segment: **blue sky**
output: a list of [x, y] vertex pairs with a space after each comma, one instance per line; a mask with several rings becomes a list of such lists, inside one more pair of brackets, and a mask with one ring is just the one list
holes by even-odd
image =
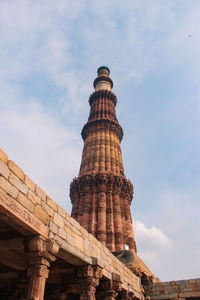
[[70, 181], [78, 174], [83, 144], [79, 135], [89, 113], [88, 97], [93, 91], [92, 85], [98, 67], [103, 64], [109, 66], [114, 84], [113, 90], [118, 96], [117, 116], [125, 132], [122, 147], [125, 170], [135, 187], [135, 192], [132, 207], [139, 254], [151, 268], [153, 272], [163, 280], [199, 277], [200, 262], [198, 258], [200, 249], [200, 222], [199, 218], [200, 202], [199, 150], [200, 110], [199, 104], [200, 92], [200, 0], [155, 0], [100, 1], [78, 0], [70, 1], [62, 0], [52, 1], [8, 0], [0, 2], [0, 127], [1, 147], [42, 187], [61, 205], [70, 212], [70, 201], [68, 195]]

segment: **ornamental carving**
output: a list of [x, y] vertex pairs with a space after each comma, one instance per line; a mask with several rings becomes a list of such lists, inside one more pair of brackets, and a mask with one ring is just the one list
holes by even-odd
[[77, 277], [80, 278], [86, 278], [99, 279], [102, 275], [102, 270], [99, 266], [95, 265], [86, 265], [84, 266], [79, 266], [77, 269]]
[[117, 102], [117, 98], [116, 95], [112, 92], [108, 90], [98, 90], [100, 91], [96, 91], [90, 95], [89, 100], [90, 107], [93, 104], [91, 103], [97, 99], [102, 98], [106, 98], [112, 100], [112, 102], [113, 102], [115, 106]]
[[91, 188], [94, 186], [97, 192], [103, 191], [107, 192], [110, 191], [119, 193], [117, 194], [122, 194], [128, 196], [128, 199], [132, 198], [134, 190], [131, 182], [125, 178], [120, 176], [116, 176], [112, 174], [99, 173], [97, 174], [85, 175], [74, 179], [70, 187], [70, 197], [76, 196], [84, 191], [86, 192], [87, 190], [91, 191]]
[[130, 292], [125, 290], [121, 292], [121, 294], [122, 300], [133, 300], [135, 297], [133, 292]]
[[48, 253], [48, 252], [54, 255], [59, 251], [59, 249], [58, 245], [52, 242], [52, 241], [45, 238], [42, 236], [38, 235], [33, 237], [28, 241], [28, 248], [30, 252], [44, 252]]
[[101, 281], [101, 287], [103, 291], [102, 295], [105, 297], [116, 297], [119, 292], [121, 291], [121, 287], [122, 283], [119, 278], [118, 280], [112, 280], [114, 279], [108, 280], [110, 279], [105, 279]]
[[101, 131], [99, 130], [108, 131], [112, 131], [116, 134], [120, 141], [122, 140], [123, 136], [123, 132], [122, 128], [117, 121], [112, 120], [108, 119], [100, 119], [96, 120], [92, 120], [87, 122], [84, 126], [81, 133], [84, 142], [89, 133], [91, 133], [94, 131]]
[[123, 131], [117, 119], [115, 108], [117, 101], [117, 97], [111, 92], [112, 81], [109, 77], [109, 71], [107, 67], [102, 67], [98, 72], [98, 76], [93, 83], [98, 90], [92, 93], [89, 98], [90, 110], [88, 121], [84, 126], [81, 133], [84, 143], [79, 176], [72, 181], [70, 188], [70, 196], [73, 206], [72, 211], [72, 215], [87, 231], [91, 233], [111, 251], [122, 251], [127, 247], [131, 250], [136, 251], [130, 209], [134, 189], [132, 183], [125, 178], [120, 143], [123, 137]]

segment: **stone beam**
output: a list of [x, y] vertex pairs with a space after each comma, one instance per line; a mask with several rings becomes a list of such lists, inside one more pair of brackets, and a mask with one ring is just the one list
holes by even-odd
[[5, 249], [9, 250], [13, 249], [24, 252], [24, 238], [15, 238], [13, 239], [5, 240], [1, 240], [0, 243], [0, 250], [4, 250]]
[[16, 221], [16, 223], [21, 225], [27, 228], [31, 232], [34, 234], [40, 234], [46, 237], [48, 236], [48, 227], [46, 226], [24, 207], [18, 202], [11, 197], [4, 191], [0, 188], [0, 212], [3, 212], [14, 220]]
[[69, 262], [70, 264], [79, 266], [81, 265], [85, 265], [86, 263], [91, 264], [92, 264], [92, 258], [84, 256], [82, 253], [75, 249], [70, 249], [70, 247], [69, 245], [67, 250], [65, 246], [65, 249], [60, 248], [59, 252], [58, 252], [57, 256], [65, 261]]
[[26, 256], [19, 252], [11, 250], [4, 249], [3, 251], [1, 248], [0, 253], [0, 263], [8, 266], [13, 268], [17, 270], [27, 270], [28, 265], [28, 261]]

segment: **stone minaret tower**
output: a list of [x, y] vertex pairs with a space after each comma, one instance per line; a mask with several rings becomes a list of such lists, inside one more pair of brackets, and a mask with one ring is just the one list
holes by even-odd
[[87, 230], [91, 233], [108, 248], [111, 252], [126, 250], [131, 250], [132, 254], [136, 252], [136, 246], [133, 231], [133, 227], [130, 210], [130, 206], [133, 195], [133, 186], [131, 182], [125, 178], [120, 143], [123, 137], [123, 131], [116, 117], [115, 107], [118, 100], [112, 91], [113, 83], [111, 78], [109, 77], [110, 71], [107, 67], [102, 66], [97, 70], [98, 76], [94, 81], [94, 91], [89, 98], [90, 110], [88, 121], [84, 126], [81, 133], [84, 141], [84, 145], [80, 169], [78, 177], [73, 180], [70, 187], [70, 195], [73, 207], [72, 210], [72, 216]]

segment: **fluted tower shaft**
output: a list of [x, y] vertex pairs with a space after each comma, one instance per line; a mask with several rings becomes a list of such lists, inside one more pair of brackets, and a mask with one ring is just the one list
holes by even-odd
[[95, 90], [89, 98], [90, 110], [88, 121], [84, 126], [81, 133], [84, 141], [84, 145], [80, 169], [78, 177], [73, 180], [70, 187], [70, 195], [72, 203], [72, 216], [87, 230], [91, 233], [112, 251], [131, 250], [136, 251], [136, 247], [131, 216], [130, 207], [133, 195], [133, 186], [131, 182], [125, 178], [120, 143], [123, 137], [123, 131], [117, 119], [115, 110], [117, 98], [112, 91], [113, 83], [109, 76], [110, 70], [106, 67], [100, 67], [97, 72], [98, 76], [94, 81], [94, 86]]

